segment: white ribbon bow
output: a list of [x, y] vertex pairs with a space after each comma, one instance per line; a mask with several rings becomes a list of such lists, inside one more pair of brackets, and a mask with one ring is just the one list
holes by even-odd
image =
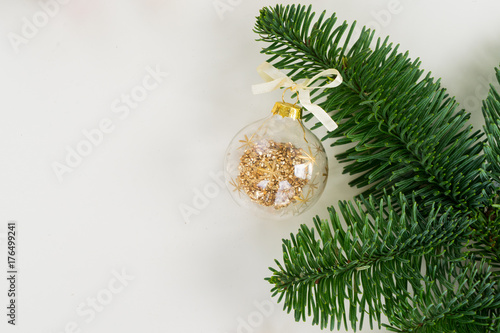
[[[293, 92], [297, 93], [301, 105], [314, 115], [327, 129], [328, 131], [332, 131], [338, 127], [336, 123], [331, 118], [321, 107], [311, 102], [310, 90], [315, 89], [333, 88], [339, 86], [342, 82], [343, 79], [338, 70], [334, 69], [328, 69], [319, 73], [310, 79], [305, 79], [298, 83], [295, 82], [286, 75], [270, 64], [265, 62], [258, 66], [257, 70], [259, 74], [266, 82], [259, 84], [252, 85], [252, 90], [253, 94], [259, 94], [269, 92], [283, 87], [286, 88], [290, 88]], [[309, 84], [321, 77], [328, 76], [331, 75], [336, 75], [335, 80], [325, 85], [317, 87], [309, 87]]]

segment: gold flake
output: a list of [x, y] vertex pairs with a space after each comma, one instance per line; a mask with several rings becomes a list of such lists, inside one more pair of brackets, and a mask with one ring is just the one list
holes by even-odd
[[[266, 141], [262, 140], [256, 146], [255, 144], [246, 149], [240, 159], [239, 169], [240, 173], [237, 179], [239, 185], [252, 201], [264, 206], [271, 206], [278, 210], [296, 202], [302, 192], [302, 190], [308, 183], [308, 178], [300, 178], [295, 175], [295, 166], [308, 162], [307, 155], [303, 149], [297, 148], [292, 143], [280, 143], [269, 140]], [[251, 141], [246, 137], [246, 142]]]

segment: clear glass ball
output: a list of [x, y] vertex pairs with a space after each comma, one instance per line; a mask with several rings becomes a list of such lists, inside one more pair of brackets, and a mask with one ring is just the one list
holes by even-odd
[[313, 133], [303, 126], [300, 119], [300, 109], [287, 103], [278, 102], [275, 106], [272, 115], [251, 124], [239, 131], [228, 146], [225, 157], [224, 167], [226, 183], [232, 197], [239, 205], [252, 211], [258, 216], [276, 219], [283, 219], [301, 214], [314, 204], [319, 198], [325, 187], [328, 175], [328, 160], [322, 143]]

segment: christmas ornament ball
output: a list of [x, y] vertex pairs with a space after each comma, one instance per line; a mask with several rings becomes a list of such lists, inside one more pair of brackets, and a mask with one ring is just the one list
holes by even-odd
[[328, 160], [323, 146], [318, 138], [301, 123], [301, 108], [288, 103], [276, 102], [271, 115], [247, 126], [237, 133], [227, 148], [224, 164], [224, 168], [226, 183], [233, 199], [241, 206], [250, 210], [260, 217], [276, 219], [284, 219], [301, 214], [313, 205], [319, 198], [325, 187], [328, 175]]

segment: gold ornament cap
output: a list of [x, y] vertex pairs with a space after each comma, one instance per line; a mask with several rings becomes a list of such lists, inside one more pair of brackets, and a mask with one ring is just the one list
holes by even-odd
[[276, 102], [271, 112], [275, 115], [279, 115], [283, 117], [289, 117], [295, 120], [297, 120], [301, 118], [301, 108], [294, 104], [292, 104], [284, 102]]

